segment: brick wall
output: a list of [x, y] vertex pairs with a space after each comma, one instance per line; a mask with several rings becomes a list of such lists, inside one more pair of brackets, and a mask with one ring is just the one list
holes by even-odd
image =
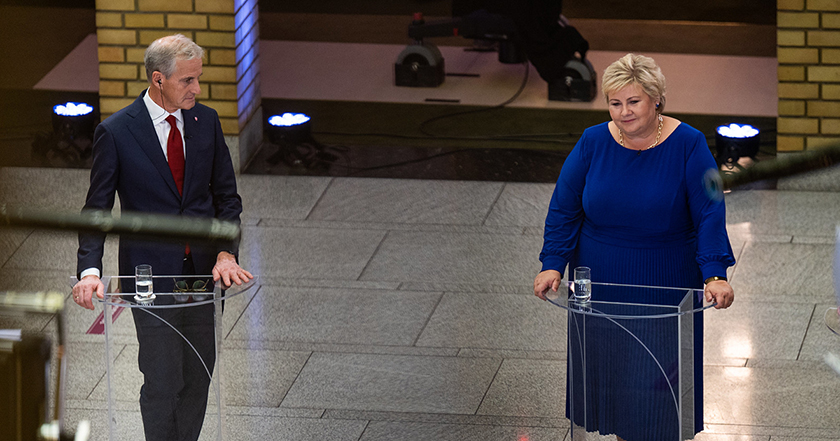
[[198, 101], [215, 109], [219, 114], [223, 130], [226, 135], [238, 135], [259, 107], [259, 67], [257, 54], [257, 0], [96, 0], [96, 13], [100, 82], [100, 109], [103, 119], [129, 104], [148, 86], [143, 61], [145, 48], [157, 38], [176, 33], [184, 34], [204, 48], [206, 53], [201, 81], [202, 91]]
[[791, 152], [811, 149], [837, 143], [840, 139], [840, 0], [777, 0], [778, 46], [779, 108], [777, 148], [778, 152]]

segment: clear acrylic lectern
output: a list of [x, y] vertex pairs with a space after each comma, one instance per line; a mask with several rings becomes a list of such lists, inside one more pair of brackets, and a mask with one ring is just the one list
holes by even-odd
[[[235, 285], [223, 291], [219, 283], [213, 284], [211, 275], [199, 276], [153, 276], [153, 300], [136, 296], [134, 286], [135, 276], [104, 276], [102, 281], [106, 288], [105, 299], [94, 298], [104, 309], [99, 332], [104, 334], [105, 375], [93, 389], [91, 401], [107, 403], [107, 420], [94, 418], [91, 422], [93, 433], [105, 436], [111, 441], [143, 440], [145, 436], [139, 401], [144, 378], [138, 365], [139, 349], [134, 318], [159, 328], [161, 333], [185, 341], [185, 351], [196, 355], [191, 361], [198, 369], [189, 371], [210, 380], [207, 404], [200, 440], [224, 440], [225, 434], [222, 370], [220, 365], [223, 333], [222, 316], [225, 301], [250, 291], [255, 285], [257, 277], [242, 285]], [[202, 326], [203, 333], [195, 332], [195, 324], [179, 318], [195, 314], [186, 314], [186, 308], [206, 308], [208, 318]], [[75, 284], [77, 279], [71, 278], [71, 284]], [[199, 353], [210, 354], [203, 358]], [[204, 358], [212, 358], [209, 363]]]
[[[645, 439], [682, 440], [695, 438], [695, 364], [703, 362], [695, 359], [695, 345], [703, 341], [695, 338], [695, 316], [713, 305], [704, 303], [703, 290], [592, 283], [592, 301], [576, 303], [572, 283], [564, 283], [558, 291], [561, 295], [551, 302], [567, 311], [567, 396], [566, 417], [571, 420], [572, 441], [597, 440], [601, 436], [614, 434], [621, 424], [610, 420], [609, 415], [616, 415], [649, 427], [644, 434], [635, 433]], [[622, 299], [636, 299], [635, 304]]]

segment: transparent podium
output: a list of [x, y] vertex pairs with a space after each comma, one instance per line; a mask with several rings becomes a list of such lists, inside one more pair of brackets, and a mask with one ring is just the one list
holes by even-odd
[[592, 300], [580, 302], [574, 298], [574, 283], [564, 283], [558, 291], [560, 297], [548, 300], [567, 311], [567, 394], [566, 417], [571, 420], [572, 441], [599, 440], [603, 436], [615, 434], [629, 440], [641, 439], [675, 441], [695, 438], [695, 365], [703, 363], [695, 358], [697, 345], [702, 345], [702, 311], [715, 305], [704, 303], [703, 290], [595, 283], [591, 284]]
[[[178, 419], [194, 421], [195, 430], [201, 430], [199, 440], [223, 440], [225, 436], [225, 413], [221, 364], [223, 329], [222, 314], [225, 302], [252, 290], [258, 278], [222, 291], [219, 283], [214, 284], [211, 276], [152, 276], [152, 295], [146, 297], [135, 294], [135, 276], [108, 276], [101, 278], [107, 293], [104, 299], [95, 299], [104, 307], [98, 329], [91, 332], [104, 334], [105, 375], [91, 393], [90, 401], [107, 403], [107, 420], [92, 421], [94, 433], [113, 441], [141, 440], [151, 436], [150, 431], [167, 432], [171, 422], [158, 416], [172, 413], [166, 409], [173, 409]], [[194, 394], [185, 393], [176, 400], [160, 400], [161, 396], [170, 397], [173, 390], [199, 390]], [[155, 386], [144, 385], [146, 376], [153, 378]], [[206, 399], [206, 412], [199, 412]], [[142, 335], [143, 343], [138, 344], [138, 334]], [[118, 318], [125, 313], [134, 317]]]

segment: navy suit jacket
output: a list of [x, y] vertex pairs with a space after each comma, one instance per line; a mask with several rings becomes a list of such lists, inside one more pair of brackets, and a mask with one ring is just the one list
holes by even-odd
[[[115, 194], [119, 195], [122, 212], [156, 213], [218, 219], [239, 222], [242, 209], [241, 200], [237, 192], [234, 172], [228, 148], [225, 142], [218, 116], [214, 110], [201, 104], [183, 112], [186, 157], [183, 196], [179, 194], [142, 95], [132, 103], [103, 121], [95, 130], [90, 186], [84, 209], [112, 210]], [[139, 264], [151, 264], [155, 275], [180, 274], [183, 268], [184, 242], [146, 240], [124, 236], [120, 238], [119, 255], [119, 270], [121, 275], [134, 275], [134, 267]], [[89, 268], [98, 268], [101, 273], [105, 234], [79, 234], [77, 273]], [[210, 274], [219, 250], [237, 252], [233, 244], [207, 244], [189, 243], [197, 274]]]

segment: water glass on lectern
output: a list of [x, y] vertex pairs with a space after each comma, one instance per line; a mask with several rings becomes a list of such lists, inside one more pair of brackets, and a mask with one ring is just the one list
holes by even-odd
[[591, 268], [582, 266], [574, 268], [574, 300], [579, 303], [585, 303], [590, 301], [591, 297]]
[[135, 300], [139, 303], [144, 303], [142, 304], [150, 303], [155, 299], [155, 295], [153, 293], [153, 289], [152, 270], [151, 265], [145, 264], [135, 266], [135, 293], [136, 291]]

